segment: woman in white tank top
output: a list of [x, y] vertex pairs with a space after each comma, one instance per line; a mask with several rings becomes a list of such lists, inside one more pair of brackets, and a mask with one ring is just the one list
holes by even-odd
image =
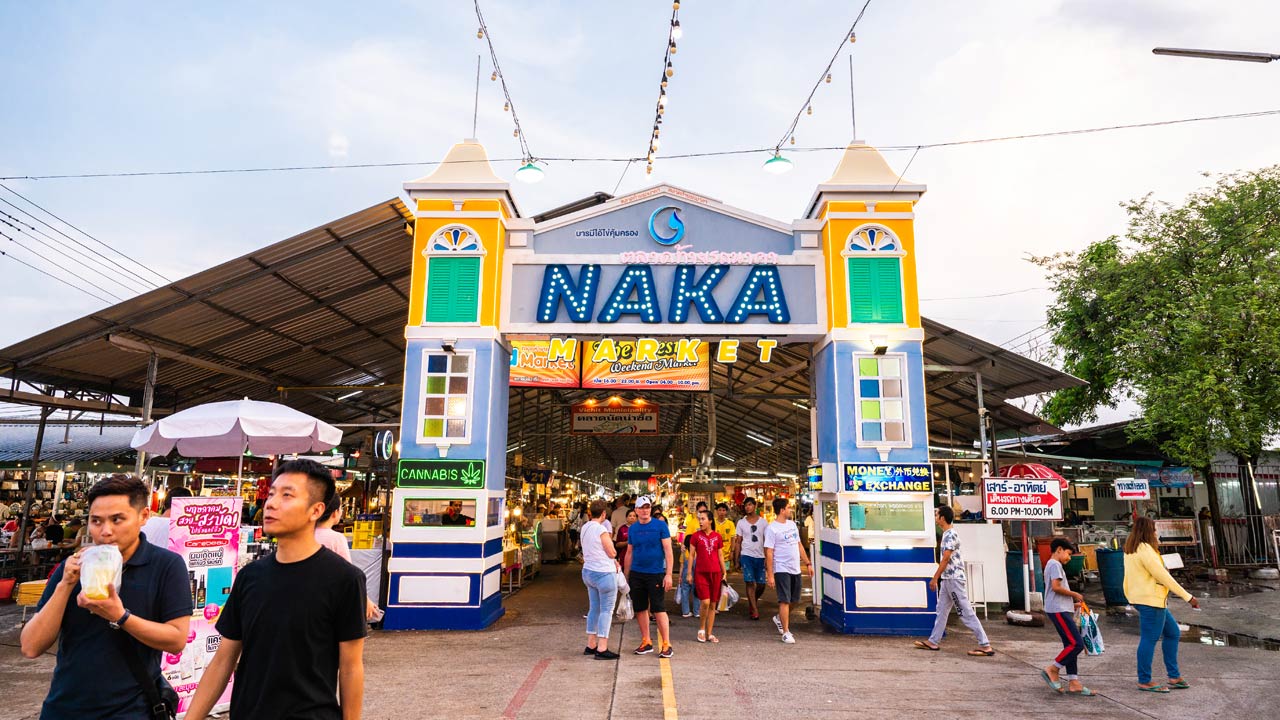
[[605, 522], [608, 506], [603, 500], [594, 500], [589, 509], [590, 520], [581, 527], [580, 534], [584, 565], [582, 573], [583, 580], [588, 589], [590, 606], [586, 624], [587, 643], [583, 654], [606, 660], [617, 659], [618, 655], [608, 649], [608, 637], [611, 626], [614, 607], [617, 597], [617, 574], [620, 569], [611, 533]]

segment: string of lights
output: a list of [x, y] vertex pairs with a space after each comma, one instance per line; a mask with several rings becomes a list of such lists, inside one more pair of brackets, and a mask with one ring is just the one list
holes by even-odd
[[[0, 181], [122, 178], [308, 171], [388, 168], [401, 167], [430, 167], [442, 164], [440, 160], [347, 164], [338, 164], [157, 171], [130, 171], [0, 176]], [[1165, 120], [1077, 129], [906, 145], [884, 145], [867, 149], [882, 152], [900, 152], [946, 148], [966, 145], [985, 144], [1080, 135], [1204, 122], [1280, 116], [1280, 109]], [[774, 147], [754, 147], [750, 148], [682, 153], [664, 156], [666, 160], [766, 154], [772, 158]], [[592, 156], [547, 156], [537, 158], [537, 162], [630, 163], [644, 161], [646, 157]], [[846, 145], [793, 147], [788, 149], [790, 153], [847, 151]], [[502, 163], [523, 161], [520, 157], [451, 161], [459, 163], [474, 162]]]
[[781, 147], [789, 140], [794, 145], [794, 134], [802, 116], [813, 114], [812, 101], [820, 86], [832, 83], [832, 68], [845, 46], [846, 40], [849, 44], [856, 42], [856, 28], [872, 1], [866, 0], [849, 29], [843, 36], [836, 49], [783, 135], [773, 147], [771, 156], [765, 163], [765, 171], [775, 174], [782, 174], [792, 169], [792, 163], [781, 155]]
[[683, 33], [679, 20], [680, 1], [676, 0], [672, 3], [672, 10], [666, 47], [664, 53], [663, 68], [653, 124], [646, 156], [646, 175], [651, 174], [653, 170], [653, 163], [660, 144], [660, 128], [662, 124], [668, 98], [667, 90], [669, 82], [674, 76], [674, 69], [672, 57], [677, 51], [676, 41], [680, 39]]
[[477, 38], [485, 41], [488, 49], [492, 65], [491, 80], [499, 83], [504, 99], [504, 111], [510, 112], [514, 127], [513, 135], [518, 141], [522, 155], [521, 159], [522, 165], [516, 172], [517, 179], [531, 183], [542, 181], [544, 173], [537, 165], [538, 160], [530, 149], [524, 132], [521, 126], [515, 104], [511, 96], [505, 75], [501, 68], [494, 46], [491, 34], [479, 5], [479, 0], [474, 0], [475, 13], [478, 23]]

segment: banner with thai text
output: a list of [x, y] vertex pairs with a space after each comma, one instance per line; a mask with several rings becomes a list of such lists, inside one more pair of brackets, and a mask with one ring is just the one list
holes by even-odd
[[513, 387], [542, 387], [577, 388], [579, 384], [579, 342], [572, 338], [551, 338], [549, 339], [521, 340], [511, 341], [510, 378], [509, 384]]
[[[243, 499], [237, 497], [176, 497], [172, 499], [169, 534], [169, 549], [179, 554], [186, 565], [194, 609], [185, 650], [180, 654], [164, 653], [161, 660], [162, 672], [179, 696], [178, 715], [182, 715], [188, 708], [204, 671], [213, 659], [221, 642], [221, 635], [215, 630], [215, 624], [230, 593], [239, 558], [241, 516]], [[215, 711], [221, 712], [229, 708], [233, 682], [228, 682], [227, 688], [216, 704]]]
[[583, 352], [581, 388], [619, 390], [623, 389], [689, 391], [705, 391], [710, 389], [710, 346], [703, 340], [686, 338], [674, 339], [641, 338], [635, 341], [618, 341], [610, 339], [586, 343]]
[[635, 435], [656, 434], [658, 430], [658, 408], [654, 404], [641, 401], [632, 402], [619, 399], [602, 402], [590, 402], [572, 405], [571, 418], [571, 431], [576, 434], [594, 434]]

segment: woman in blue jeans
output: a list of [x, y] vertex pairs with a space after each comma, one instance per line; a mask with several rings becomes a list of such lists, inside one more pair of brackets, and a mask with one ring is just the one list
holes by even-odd
[[[1167, 607], [1167, 596], [1171, 591], [1188, 602], [1194, 608], [1199, 608], [1198, 600], [1176, 582], [1165, 567], [1159, 549], [1154, 520], [1147, 517], [1138, 517], [1125, 544], [1124, 552], [1125, 574], [1123, 586], [1127, 600], [1139, 611], [1140, 638], [1137, 650], [1137, 670], [1140, 692], [1167, 693], [1172, 689], [1186, 689], [1192, 687], [1181, 675], [1177, 659], [1180, 629]], [[1153, 682], [1151, 666], [1157, 641], [1161, 643], [1163, 659], [1168, 679], [1167, 683]]]
[[586, 627], [587, 641], [583, 654], [603, 660], [618, 659], [618, 654], [608, 649], [608, 638], [618, 591], [617, 576], [620, 569], [611, 533], [604, 523], [609, 506], [602, 500], [594, 500], [589, 509], [590, 520], [581, 527], [580, 534], [584, 565], [582, 575], [589, 594], [589, 608]]
[[680, 575], [680, 592], [682, 617], [687, 618], [692, 617], [700, 617], [700, 602], [694, 595], [694, 583], [695, 559], [691, 544], [692, 532], [684, 536], [682, 557], [683, 557]]

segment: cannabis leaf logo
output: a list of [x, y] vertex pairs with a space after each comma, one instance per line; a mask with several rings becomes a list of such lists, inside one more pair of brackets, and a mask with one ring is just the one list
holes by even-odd
[[461, 479], [464, 485], [472, 486], [481, 484], [483, 472], [475, 463], [471, 463], [467, 467], [461, 474]]

